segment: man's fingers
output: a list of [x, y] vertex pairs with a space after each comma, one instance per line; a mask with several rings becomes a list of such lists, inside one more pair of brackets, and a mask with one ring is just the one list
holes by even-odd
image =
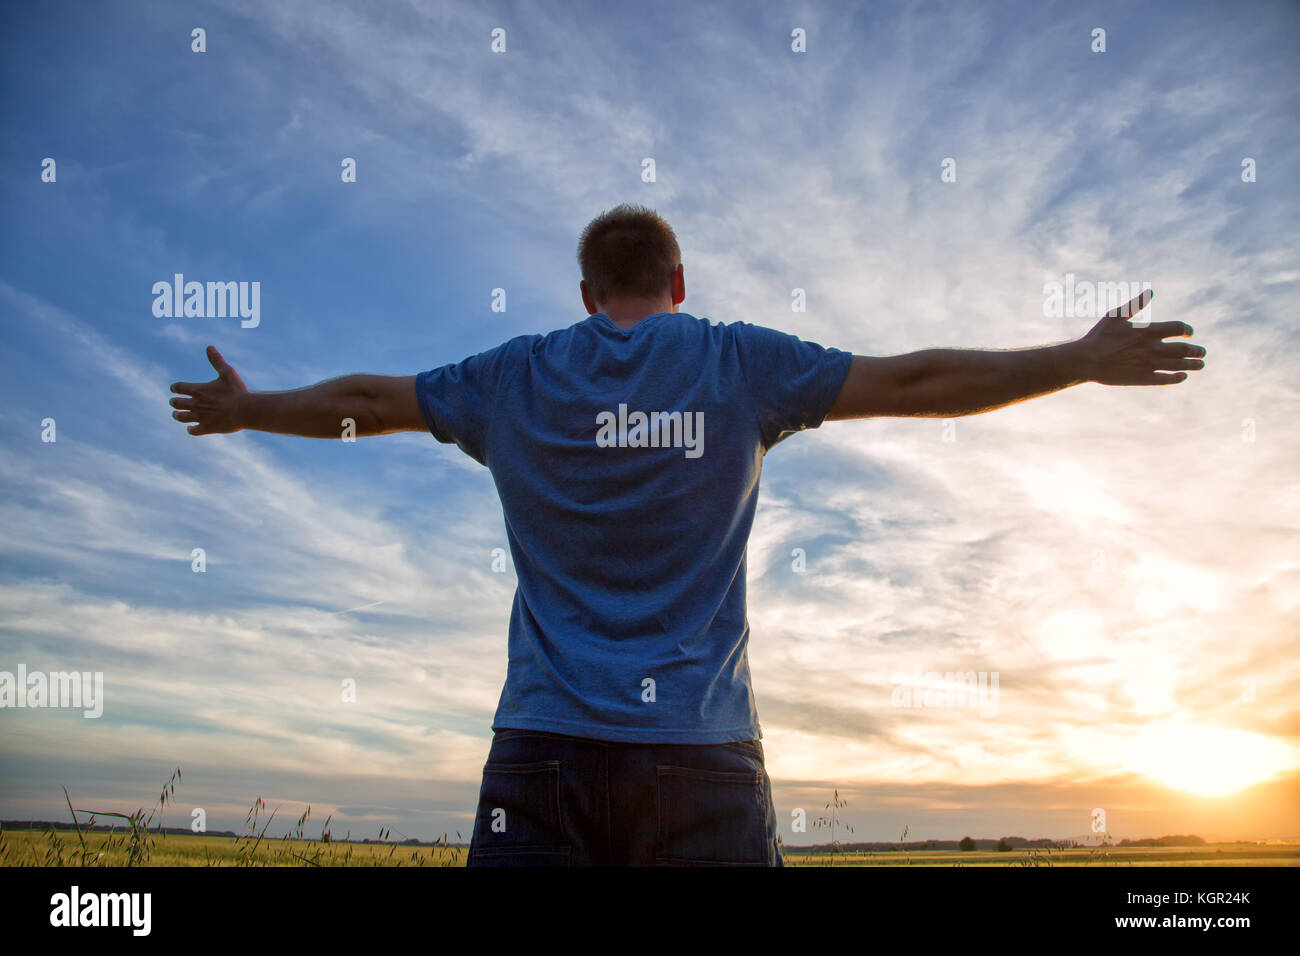
[[223, 380], [228, 379], [229, 375], [233, 373], [233, 369], [229, 365], [217, 349], [213, 346], [209, 346], [206, 351], [210, 363], [217, 372], [219, 377]]
[[1141, 376], [1134, 384], [1143, 385], [1162, 385], [1175, 384], [1184, 381], [1187, 376], [1187, 372], [1172, 372], [1152, 371]]
[[1156, 369], [1167, 370], [1195, 370], [1204, 368], [1204, 361], [1198, 358], [1157, 358], [1153, 364]]
[[1150, 347], [1155, 355], [1162, 357], [1187, 357], [1191, 358], [1204, 357], [1207, 353], [1205, 347], [1185, 342], [1159, 342]]
[[204, 383], [176, 382], [170, 386], [172, 392], [193, 395], [201, 388]]
[[189, 398], [181, 398], [172, 398], [169, 403], [173, 408], [186, 409], [191, 409], [194, 407], [195, 399], [191, 397]]
[[199, 436], [209, 434], [210, 430], [201, 424], [192, 424], [187, 427], [187, 431], [192, 435]]
[[1168, 322], [1153, 323], [1138, 330], [1151, 337], [1161, 339], [1173, 336], [1187, 337], [1192, 335], [1194, 331], [1190, 325], [1179, 321], [1166, 321]]
[[1131, 300], [1127, 303], [1112, 310], [1106, 314], [1106, 318], [1128, 318], [1134, 315], [1148, 304], [1153, 296], [1153, 291], [1148, 289], [1141, 292], [1139, 296]]
[[194, 422], [198, 421], [198, 416], [196, 412], [190, 411], [174, 411], [171, 416], [178, 421], [185, 422]]

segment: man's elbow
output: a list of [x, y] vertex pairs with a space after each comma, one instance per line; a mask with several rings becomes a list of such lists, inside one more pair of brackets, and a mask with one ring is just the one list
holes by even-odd
[[379, 435], [410, 431], [424, 431], [426, 426], [415, 393], [414, 376], [364, 376], [361, 384], [363, 396], [358, 424], [358, 434]]
[[930, 415], [937, 377], [916, 352], [903, 355], [884, 357], [854, 355], [844, 384], [826, 420], [838, 420], [880, 417], [904, 417]]

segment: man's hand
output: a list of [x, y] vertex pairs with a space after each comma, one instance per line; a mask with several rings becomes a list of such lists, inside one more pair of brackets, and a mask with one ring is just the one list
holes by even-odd
[[207, 348], [207, 356], [219, 377], [208, 383], [173, 382], [170, 390], [191, 397], [171, 399], [174, 419], [190, 424], [187, 430], [195, 436], [236, 432], [245, 429], [314, 438], [331, 439], [428, 430], [415, 392], [415, 376], [347, 375], [301, 388], [276, 392], [250, 392], [239, 376], [214, 347]]
[[1171, 336], [1190, 336], [1194, 330], [1183, 322], [1154, 323], [1139, 329], [1128, 320], [1149, 302], [1153, 294], [1149, 290], [1109, 313], [1083, 338], [1057, 345], [1015, 350], [930, 349], [889, 357], [853, 355], [849, 371], [826, 420], [887, 416], [900, 417], [954, 417], [983, 413], [1089, 381], [1110, 385], [1172, 385], [1186, 379], [1187, 371], [1204, 367], [1205, 348], [1187, 343], [1166, 343], [1161, 340]]
[[1173, 336], [1191, 336], [1194, 329], [1180, 321], [1152, 323], [1144, 327], [1133, 326], [1129, 320], [1152, 299], [1152, 290], [1146, 290], [1136, 298], [1106, 314], [1089, 333], [1072, 344], [1074, 357], [1085, 380], [1108, 385], [1167, 385], [1185, 381], [1188, 371], [1204, 368], [1206, 348], [1186, 342], [1165, 342], [1161, 340]]
[[249, 391], [238, 374], [224, 359], [215, 347], [209, 346], [205, 352], [218, 377], [207, 383], [174, 382], [170, 391], [190, 397], [174, 397], [169, 402], [176, 410], [172, 414], [176, 420], [191, 423], [186, 430], [192, 435], [231, 433], [241, 430], [244, 426], [238, 419], [238, 409], [241, 396], [247, 395]]

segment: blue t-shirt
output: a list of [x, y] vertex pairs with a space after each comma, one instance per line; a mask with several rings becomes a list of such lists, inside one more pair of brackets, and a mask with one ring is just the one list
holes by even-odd
[[492, 725], [627, 742], [721, 743], [761, 737], [747, 660], [746, 547], [757, 504], [762, 457], [791, 434], [821, 425], [847, 376], [852, 354], [749, 323], [716, 324], [681, 312], [650, 315], [624, 331], [601, 312], [560, 331], [516, 337], [495, 348], [416, 376], [418, 403], [432, 434], [489, 468], [499, 494], [518, 582], [509, 627], [507, 676]]

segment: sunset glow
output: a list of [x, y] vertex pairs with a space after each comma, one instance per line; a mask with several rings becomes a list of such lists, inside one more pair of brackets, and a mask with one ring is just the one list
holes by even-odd
[[1200, 796], [1217, 797], [1230, 795], [1295, 768], [1294, 752], [1286, 743], [1276, 738], [1244, 731], [1176, 723], [1147, 727], [1134, 738], [1129, 754], [1129, 769], [1148, 776], [1166, 786]]

